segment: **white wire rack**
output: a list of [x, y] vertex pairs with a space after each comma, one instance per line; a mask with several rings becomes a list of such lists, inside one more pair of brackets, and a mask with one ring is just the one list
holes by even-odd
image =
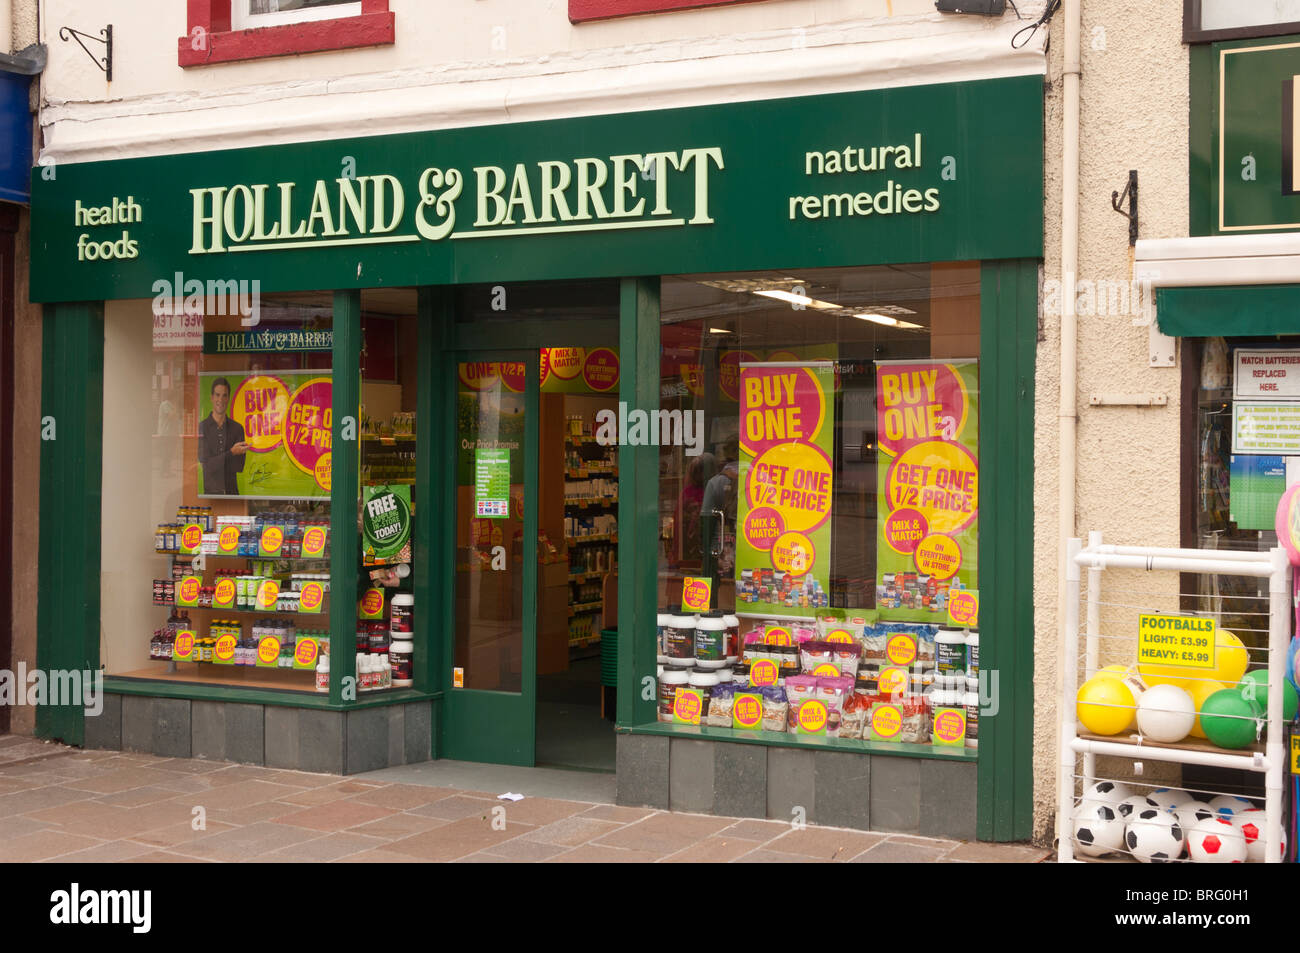
[[[1262, 553], [1106, 545], [1095, 531], [1085, 547], [1081, 539], [1070, 539], [1067, 564], [1066, 641], [1063, 660], [1064, 695], [1060, 713], [1060, 761], [1058, 803], [1058, 857], [1061, 862], [1075, 861], [1073, 822], [1076, 781], [1085, 789], [1097, 779], [1096, 756], [1113, 756], [1137, 762], [1155, 761], [1236, 769], [1265, 775], [1265, 860], [1271, 863], [1281, 862], [1283, 791], [1287, 761], [1284, 750], [1283, 687], [1290, 630], [1290, 566], [1281, 548]], [[1232, 752], [1204, 744], [1161, 745], [1137, 733], [1103, 738], [1079, 733], [1076, 698], [1080, 684], [1099, 670], [1103, 648], [1115, 649], [1122, 641], [1136, 648], [1136, 626], [1120, 622], [1126, 612], [1188, 614], [1231, 617], [1235, 632], [1247, 634], [1252, 660], [1267, 660], [1268, 699], [1263, 744]], [[1138, 570], [1154, 584], [1149, 590], [1103, 585], [1105, 570]], [[1217, 589], [1219, 578], [1253, 581], [1255, 594], [1223, 594]], [[1181, 593], [1179, 573], [1191, 573], [1211, 581], [1208, 592]], [[1179, 612], [1189, 596], [1215, 605], [1210, 611]], [[1087, 570], [1085, 621], [1081, 632], [1082, 571]], [[1267, 582], [1267, 595], [1258, 591]]]

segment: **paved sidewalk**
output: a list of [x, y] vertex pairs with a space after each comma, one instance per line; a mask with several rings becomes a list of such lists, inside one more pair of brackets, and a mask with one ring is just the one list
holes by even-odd
[[[1039, 862], [1050, 856], [1047, 850], [1019, 846], [982, 844], [815, 827], [794, 830], [784, 822], [684, 814], [540, 797], [505, 803], [491, 793], [270, 769], [217, 762], [76, 749], [17, 737], [0, 737], [0, 861], [117, 862], [423, 862], [692, 862]], [[194, 830], [197, 807], [205, 817], [206, 829]]]

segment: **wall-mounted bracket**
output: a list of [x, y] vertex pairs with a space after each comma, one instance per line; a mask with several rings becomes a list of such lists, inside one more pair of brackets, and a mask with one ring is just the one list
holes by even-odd
[[[1130, 170], [1128, 183], [1123, 193], [1112, 191], [1112, 206], [1115, 211], [1129, 219], [1129, 246], [1135, 246], [1138, 239], [1138, 228], [1139, 224], [1137, 204], [1138, 200], [1138, 174], [1136, 170]], [[1128, 203], [1128, 210], [1122, 209], [1121, 204], [1126, 198]]]
[[[101, 36], [97, 37], [68, 27], [61, 27], [59, 33], [60, 39], [65, 42], [74, 39], [106, 75], [106, 80], [111, 83], [113, 79], [113, 28], [111, 24], [100, 31]], [[96, 56], [86, 45], [83, 41], [83, 36], [86, 40], [102, 43], [106, 46], [105, 55], [101, 58]]]

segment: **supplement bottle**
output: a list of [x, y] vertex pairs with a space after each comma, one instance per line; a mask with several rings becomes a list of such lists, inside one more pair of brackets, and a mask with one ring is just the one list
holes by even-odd
[[677, 688], [688, 684], [689, 677], [687, 672], [679, 669], [667, 668], [658, 681], [659, 713], [659, 722], [672, 722]]
[[725, 622], [721, 612], [709, 612], [699, 616], [694, 633], [694, 657], [699, 668], [708, 669], [722, 668], [726, 663], [727, 652], [726, 647], [727, 635]]

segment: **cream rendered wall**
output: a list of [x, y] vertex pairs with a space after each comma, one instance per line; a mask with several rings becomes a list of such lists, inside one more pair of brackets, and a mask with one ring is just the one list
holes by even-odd
[[[1188, 232], [1188, 159], [1189, 53], [1181, 41], [1182, 5], [1161, 0], [1082, 0], [1079, 281], [1130, 281], [1132, 277], [1127, 220], [1111, 209], [1111, 191], [1124, 189], [1130, 168], [1138, 170], [1140, 238], [1187, 236]], [[1179, 368], [1149, 368], [1147, 327], [1133, 327], [1133, 314], [1080, 315], [1078, 319], [1078, 410], [1076, 536], [1100, 529], [1108, 542], [1133, 545], [1179, 546]], [[1058, 695], [1058, 545], [1060, 314], [1044, 311], [1038, 355], [1035, 442], [1035, 638], [1034, 830], [1037, 841], [1050, 844], [1053, 834], [1058, 753], [1056, 718]], [[1050, 88], [1046, 106], [1045, 279], [1061, 279], [1063, 16], [1058, 14], [1049, 57]], [[1090, 394], [1166, 394], [1169, 405], [1160, 408], [1088, 407]], [[1111, 572], [1105, 583], [1115, 587], [1155, 587], [1157, 581]], [[1102, 761], [1098, 773], [1121, 773], [1125, 765]], [[1170, 776], [1148, 761], [1145, 780]], [[1103, 656], [1103, 663], [1133, 660], [1127, 652]]]
[[[90, 0], [50, 0], [42, 6], [42, 36], [50, 47], [50, 65], [42, 79], [44, 161], [86, 161], [227, 147], [236, 138], [241, 146], [567, 116], [578, 116], [1042, 71], [1041, 38], [1017, 53], [1008, 42], [1018, 25], [1012, 13], [1000, 18], [940, 15], [929, 0], [778, 0], [571, 25], [564, 0], [469, 0], [432, 4], [418, 0], [391, 0], [398, 28], [396, 45], [181, 69], [177, 64], [176, 40], [187, 31], [183, 4], [160, 1], [104, 4]], [[115, 80], [112, 86], [79, 47], [57, 40], [58, 26], [69, 24], [94, 32], [111, 20], [114, 26]], [[1027, 0], [1019, 5], [1027, 17], [1042, 7], [1043, 0]]]

